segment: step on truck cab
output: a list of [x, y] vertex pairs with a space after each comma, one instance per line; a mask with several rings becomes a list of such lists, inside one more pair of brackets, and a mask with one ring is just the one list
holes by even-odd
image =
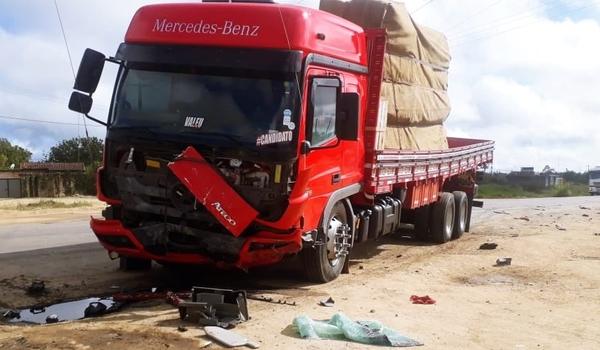
[[87, 115], [105, 61], [119, 65], [107, 125], [103, 165], [97, 173], [97, 197], [108, 204], [102, 218], [91, 219], [91, 228], [112, 257], [119, 257], [124, 268], [148, 267], [152, 260], [165, 264], [212, 264], [243, 269], [277, 263], [287, 255], [302, 253], [309, 279], [325, 283], [337, 277], [347, 263], [353, 244], [385, 235], [412, 224], [417, 227], [420, 238], [444, 242], [467, 231], [475, 189], [475, 170], [492, 161], [493, 141], [448, 138], [450, 148], [442, 151], [374, 150], [375, 130], [369, 126], [377, 123], [385, 33], [381, 30], [370, 31], [329, 13], [297, 6], [266, 3], [194, 3], [143, 6], [137, 11], [114, 58], [87, 48], [80, 65], [69, 107]]

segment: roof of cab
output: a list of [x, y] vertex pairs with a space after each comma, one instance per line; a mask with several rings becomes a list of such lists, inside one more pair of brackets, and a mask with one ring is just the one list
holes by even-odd
[[184, 4], [169, 4], [149, 5], [140, 8], [133, 17], [125, 37], [126, 43], [210, 46], [301, 50], [307, 53], [317, 53], [359, 64], [366, 65], [366, 51], [365, 36], [362, 28], [346, 20], [322, 11], [291, 5], [255, 3], [188, 3]]

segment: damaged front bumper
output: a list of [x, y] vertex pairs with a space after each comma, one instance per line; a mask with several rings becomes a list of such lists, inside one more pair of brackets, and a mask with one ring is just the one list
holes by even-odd
[[234, 259], [218, 259], [199, 252], [177, 252], [170, 250], [161, 251], [150, 248], [139, 239], [140, 231], [136, 232], [123, 226], [119, 220], [108, 220], [92, 218], [90, 226], [100, 242], [109, 253], [116, 253], [123, 256], [180, 264], [212, 264], [223, 267], [236, 267], [242, 269], [277, 263], [286, 255], [296, 253], [302, 249], [301, 230], [297, 229], [287, 234], [282, 234], [265, 231], [259, 231], [251, 236], [235, 238], [236, 243], [226, 242], [219, 243], [214, 240], [208, 249], [227, 249], [231, 254], [233, 249], [238, 250]]
[[[167, 165], [170, 171], [189, 192], [195, 199], [193, 212], [182, 215], [186, 208], [181, 205], [168, 206], [169, 195], [172, 184], [159, 173], [151, 176], [146, 173], [136, 173], [117, 176], [122, 201], [113, 201], [103, 195], [102, 186], [98, 182], [98, 197], [112, 205], [103, 213], [104, 219], [91, 218], [91, 227], [101, 243], [110, 253], [122, 256], [154, 260], [160, 262], [182, 264], [214, 264], [219, 266], [246, 269], [251, 267], [278, 263], [284, 256], [299, 252], [302, 248], [302, 232], [307, 230], [303, 223], [303, 210], [308, 201], [310, 190], [306, 187], [310, 176], [310, 170], [301, 171], [289, 196], [285, 212], [276, 221], [268, 221], [258, 217], [258, 212], [230, 187], [217, 170], [192, 147], [188, 148]], [[151, 213], [139, 219], [132, 220], [122, 214], [125, 210], [132, 212]], [[141, 183], [138, 174], [148, 178], [146, 182], [167, 182], [162, 188]], [[205, 209], [196, 210], [196, 202]], [[103, 176], [100, 170], [99, 179]]]

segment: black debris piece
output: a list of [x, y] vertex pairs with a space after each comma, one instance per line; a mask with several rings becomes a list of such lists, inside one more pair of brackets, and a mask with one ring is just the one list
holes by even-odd
[[20, 312], [15, 310], [6, 310], [6, 311], [2, 313], [2, 317], [6, 319], [11, 319], [20, 318]]
[[480, 250], [491, 250], [496, 249], [498, 245], [497, 243], [487, 242], [482, 244], [479, 247]]
[[45, 290], [45, 282], [42, 280], [34, 280], [27, 289], [27, 293], [33, 295], [37, 295], [43, 293]]
[[84, 317], [94, 317], [102, 315], [106, 313], [107, 307], [105, 304], [98, 302], [91, 302], [86, 308], [84, 311]]
[[52, 315], [47, 316], [45, 321], [46, 321], [47, 324], [55, 323], [59, 322], [59, 318], [58, 315], [54, 314], [50, 314]]
[[496, 265], [494, 266], [507, 266], [511, 265], [512, 259], [513, 258], [507, 257], [502, 257], [504, 258], [498, 258], [496, 261]]

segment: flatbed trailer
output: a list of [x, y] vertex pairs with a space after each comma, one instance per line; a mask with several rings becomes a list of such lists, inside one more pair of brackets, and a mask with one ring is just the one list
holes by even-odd
[[[476, 171], [493, 161], [493, 141], [448, 138], [449, 149], [430, 151], [392, 150], [378, 148], [380, 95], [386, 34], [382, 29], [364, 29], [332, 14], [291, 5], [247, 3], [194, 3], [145, 6], [137, 12], [115, 57], [107, 57], [88, 48], [80, 65], [69, 107], [87, 115], [105, 61], [120, 65], [108, 119], [104, 160], [97, 177], [98, 198], [108, 204], [102, 218], [93, 218], [90, 226], [111, 257], [119, 257], [123, 268], [148, 268], [153, 260], [162, 264], [208, 264], [246, 269], [256, 266], [274, 264], [289, 255], [301, 253], [309, 279], [324, 283], [335, 278], [347, 267], [353, 244], [398, 231], [401, 227], [414, 226], [416, 238], [441, 243], [461, 236], [468, 229], [476, 188]], [[271, 112], [256, 113], [256, 105]]]

